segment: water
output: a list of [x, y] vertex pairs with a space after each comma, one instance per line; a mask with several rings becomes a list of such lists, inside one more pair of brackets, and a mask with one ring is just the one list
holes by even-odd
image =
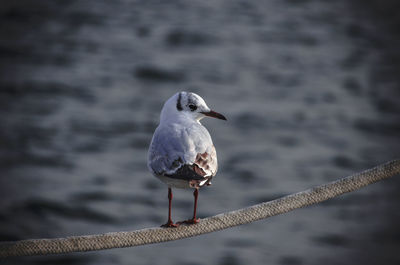
[[[161, 225], [167, 218], [167, 188], [146, 170], [147, 149], [164, 101], [177, 91], [188, 90], [201, 94], [212, 108], [227, 116], [228, 122], [204, 120], [218, 150], [220, 170], [212, 186], [200, 191], [198, 215], [204, 217], [262, 202], [324, 183], [398, 157], [400, 153], [400, 81], [399, 24], [396, 1], [336, 1], [332, 3], [313, 1], [215, 1], [208, 3], [201, 1], [19, 1], [1, 6], [0, 76], [0, 188], [0, 241], [123, 231]], [[6, 264], [298, 264], [399, 264], [399, 180], [392, 179], [322, 204], [229, 230], [180, 241], [141, 247], [79, 254], [7, 259]], [[174, 194], [173, 220], [189, 218], [192, 210], [192, 195], [190, 190], [176, 190]]]

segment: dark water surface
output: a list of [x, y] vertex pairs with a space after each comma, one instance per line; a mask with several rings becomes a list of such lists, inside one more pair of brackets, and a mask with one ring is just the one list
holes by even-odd
[[[177, 91], [188, 90], [201, 94], [210, 106], [228, 117], [228, 122], [204, 120], [218, 150], [220, 170], [212, 186], [200, 191], [199, 216], [204, 217], [258, 203], [324, 183], [398, 157], [400, 152], [400, 33], [399, 4], [395, 1], [221, 1], [17, 1], [0, 4], [0, 170], [0, 240], [54, 237], [128, 230], [157, 226], [165, 221], [167, 213], [167, 188], [146, 170], [147, 149], [164, 101]], [[395, 178], [321, 204], [256, 223], [181, 241], [140, 247], [79, 254], [8, 259], [5, 264], [348, 264], [400, 264], [400, 233], [399, 180]], [[176, 190], [173, 211], [175, 221], [188, 218], [192, 210], [192, 195], [190, 190]]]

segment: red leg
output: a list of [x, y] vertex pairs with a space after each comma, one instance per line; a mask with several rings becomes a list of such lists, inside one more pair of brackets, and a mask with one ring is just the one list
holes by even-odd
[[199, 189], [197, 187], [194, 191], [193, 196], [194, 194], [194, 208], [193, 217], [192, 219], [193, 223], [198, 223], [199, 221], [199, 219], [196, 219], [197, 204], [198, 198]]
[[198, 223], [200, 219], [198, 218], [196, 218], [197, 205], [198, 195], [199, 191], [197, 190], [200, 188], [196, 188], [194, 191], [193, 196], [194, 194], [194, 205], [193, 218], [185, 221], [179, 222], [177, 223], [179, 224], [183, 223], [188, 224], [194, 224]]
[[172, 190], [169, 186], [168, 191], [169, 206], [168, 215], [168, 219], [167, 223], [162, 225], [162, 227], [177, 227], [178, 225], [179, 224], [174, 224], [171, 218], [171, 212], [172, 200], [173, 196], [172, 194]]

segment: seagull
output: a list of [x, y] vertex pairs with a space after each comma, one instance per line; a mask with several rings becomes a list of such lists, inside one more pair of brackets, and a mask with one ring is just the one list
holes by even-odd
[[[216, 151], [209, 133], [205, 127], [199, 121], [207, 116], [223, 120], [227, 120], [223, 115], [210, 109], [205, 102], [199, 95], [189, 92], [178, 92], [166, 101], [162, 109], [160, 117], [160, 124], [156, 129], [152, 138], [148, 153], [148, 167], [152, 174], [168, 185], [168, 197], [169, 201], [168, 222], [161, 227], [177, 227], [180, 223], [193, 224], [200, 222], [196, 217], [197, 200], [200, 187], [211, 185], [211, 179], [216, 175], [218, 167]], [[174, 223], [171, 218], [172, 188], [194, 188], [194, 209], [192, 219], [187, 220], [182, 222]]]

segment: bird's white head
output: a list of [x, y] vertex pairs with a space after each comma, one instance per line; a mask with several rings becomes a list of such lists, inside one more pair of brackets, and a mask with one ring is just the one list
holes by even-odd
[[161, 122], [166, 121], [170, 119], [180, 119], [178, 118], [189, 119], [199, 121], [203, 118], [207, 116], [225, 120], [227, 119], [221, 114], [214, 111], [210, 109], [202, 98], [198, 95], [194, 93], [190, 92], [178, 92], [166, 101], [163, 107], [161, 114]]

